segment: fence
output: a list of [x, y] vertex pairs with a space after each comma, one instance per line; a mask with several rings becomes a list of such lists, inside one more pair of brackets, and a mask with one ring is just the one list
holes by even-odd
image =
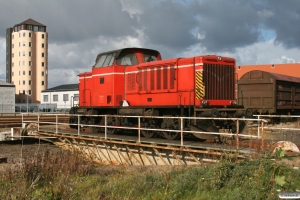
[[[37, 130], [40, 131], [40, 127], [43, 126], [43, 130], [45, 128], [44, 124], [50, 124], [53, 133], [58, 133], [59, 127], [63, 125], [71, 125], [77, 129], [77, 137], [87, 133], [81, 132], [81, 128], [86, 127], [104, 128], [104, 139], [108, 139], [108, 129], [136, 130], [138, 132], [137, 139], [136, 137], [137, 142], [141, 142], [141, 131], [169, 132], [180, 133], [180, 145], [184, 147], [184, 137], [188, 134], [208, 134], [217, 135], [234, 138], [236, 142], [236, 148], [239, 149], [239, 142], [240, 138], [254, 139], [263, 140], [264, 131], [263, 127], [266, 120], [262, 119], [257, 119], [235, 118], [218, 118], [196, 117], [165, 117], [143, 116], [127, 116], [105, 115], [88, 115], [89, 117], [104, 117], [104, 125], [93, 125], [81, 124], [80, 120], [83, 115], [56, 114], [50, 114], [36, 113], [37, 119], [36, 121], [22, 121], [22, 123], [37, 123]], [[257, 131], [257, 135], [241, 134], [238, 128], [237, 129], [236, 133], [228, 132], [216, 132], [196, 131], [184, 130], [183, 125], [185, 120], [196, 120], [194, 119], [209, 120], [230, 120], [235, 121], [237, 128], [242, 121], [252, 121], [257, 123], [258, 127], [262, 127]], [[175, 130], [156, 128], [147, 128], [142, 125], [141, 121], [146, 118], [157, 119], [161, 119], [165, 118], [178, 120], [180, 125], [179, 129]], [[138, 121], [138, 127], [114, 126], [108, 125], [108, 118], [112, 117], [117, 118], [136, 118]], [[73, 124], [65, 123], [59, 123], [57, 119], [61, 116], [75, 116], [78, 118], [78, 122]], [[39, 120], [41, 115], [56, 116], [56, 122], [40, 122]]]
[[67, 112], [70, 110], [68, 109], [57, 109], [57, 104], [45, 104], [25, 103], [7, 104], [2, 103], [0, 106], [0, 113], [10, 113], [35, 112]]

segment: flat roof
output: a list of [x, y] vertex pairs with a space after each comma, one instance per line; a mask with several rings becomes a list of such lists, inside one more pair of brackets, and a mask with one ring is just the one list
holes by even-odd
[[8, 83], [4, 81], [0, 80], [0, 87], [15, 87], [15, 85], [14, 84]]

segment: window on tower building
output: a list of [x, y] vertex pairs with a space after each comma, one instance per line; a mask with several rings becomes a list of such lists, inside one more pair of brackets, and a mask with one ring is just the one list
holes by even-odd
[[42, 34], [42, 39], [44, 39], [44, 34]]
[[29, 33], [29, 37], [31, 37], [31, 33]]
[[42, 48], [44, 48], [44, 43], [42, 43]]
[[26, 42], [23, 42], [23, 46], [26, 46]]
[[22, 60], [22, 65], [25, 66], [26, 65], [24, 60], [23, 62]]
[[23, 85], [25, 85], [25, 80], [23, 80]]
[[30, 79], [28, 84], [31, 85], [31, 81]]
[[42, 53], [42, 57], [44, 57], [44, 53]]
[[12, 57], [14, 57], [14, 53], [12, 53]]
[[41, 84], [44, 85], [44, 81], [42, 81]]
[[25, 56], [25, 51], [22, 52], [23, 56]]
[[12, 44], [12, 48], [14, 48], [14, 44]]
[[[26, 35], [26, 33], [23, 33], [23, 37], [27, 36]], [[22, 24], [22, 26], [23, 26], [23, 25]]]
[[28, 75], [31, 76], [31, 71], [30, 72], [29, 70]]
[[31, 56], [31, 52], [29, 52], [29, 56]]
[[33, 29], [34, 32], [38, 32], [38, 26], [34, 26]]
[[44, 67], [44, 62], [42, 62], [42, 67]]
[[42, 76], [44, 76], [44, 71], [41, 72]]
[[14, 76], [14, 72], [12, 72], [12, 76]]
[[25, 71], [23, 71], [23, 75], [25, 75]]
[[32, 62], [30, 60], [29, 62], [29, 66], [32, 66]]
[[31, 95], [31, 90], [28, 90], [28, 94]]
[[33, 46], [32, 45], [31, 41], [30, 43], [29, 41], [29, 47]]
[[27, 25], [27, 29], [30, 30], [32, 30], [32, 25]]
[[42, 26], [41, 26], [38, 28], [40, 29], [38, 30], [43, 32], [44, 31], [44, 27]]

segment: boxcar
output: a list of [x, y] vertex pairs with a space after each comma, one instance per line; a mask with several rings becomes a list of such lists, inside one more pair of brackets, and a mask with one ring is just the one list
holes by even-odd
[[255, 70], [247, 73], [242, 76], [238, 82], [238, 104], [242, 105], [246, 108], [250, 108], [257, 114], [299, 114], [300, 108], [300, 78], [257, 70]]

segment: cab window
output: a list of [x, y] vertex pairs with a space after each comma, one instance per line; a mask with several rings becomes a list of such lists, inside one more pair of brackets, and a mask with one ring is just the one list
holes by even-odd
[[157, 61], [157, 57], [155, 55], [145, 54], [144, 55], [144, 61], [146, 62]]
[[107, 66], [111, 66], [113, 63], [115, 59], [115, 53], [111, 53], [113, 54], [109, 54], [101, 55], [97, 62], [95, 66], [95, 68], [98, 68]]
[[120, 65], [137, 65], [138, 63], [135, 53], [121, 53], [117, 59], [117, 64]]

